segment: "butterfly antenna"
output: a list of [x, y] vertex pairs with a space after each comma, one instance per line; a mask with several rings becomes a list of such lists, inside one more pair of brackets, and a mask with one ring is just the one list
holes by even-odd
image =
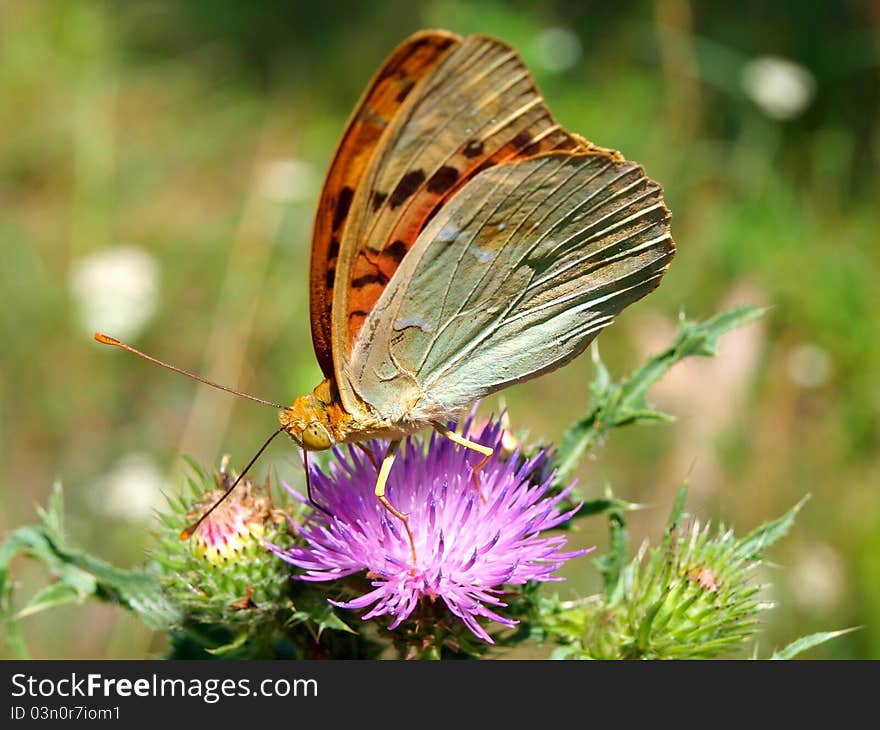
[[307, 495], [308, 499], [312, 506], [323, 512], [331, 518], [335, 517], [331, 512], [316, 502], [313, 496], [312, 492], [310, 472], [308, 462], [308, 451], [304, 449], [302, 450], [303, 458], [303, 462], [305, 473]]
[[103, 344], [120, 348], [160, 366], [215, 388], [283, 411], [285, 406], [245, 393], [241, 392], [229, 387], [218, 384], [200, 376], [164, 362], [146, 354], [121, 341], [100, 332], [94, 332], [94, 339]]
[[219, 499], [193, 523], [180, 532], [180, 539], [187, 540], [192, 536], [201, 524], [230, 494], [241, 481], [259, 457], [274, 439], [277, 436], [285, 430], [283, 426], [270, 436], [250, 461], [244, 468], [241, 473]]

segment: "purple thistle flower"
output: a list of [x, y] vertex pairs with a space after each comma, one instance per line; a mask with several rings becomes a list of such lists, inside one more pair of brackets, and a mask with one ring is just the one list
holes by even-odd
[[[433, 433], [426, 451], [421, 440], [408, 438], [391, 472], [385, 494], [394, 506], [408, 515], [417, 554], [417, 566], [413, 566], [409, 542], [402, 524], [379, 503], [374, 494], [376, 471], [367, 458], [355, 448], [337, 449], [327, 476], [317, 469], [311, 472], [313, 495], [334, 517], [315, 510], [305, 524], [296, 528], [306, 543], [286, 550], [271, 548], [285, 560], [306, 571], [296, 578], [306, 581], [331, 581], [366, 570], [374, 589], [348, 602], [330, 602], [342, 608], [359, 609], [370, 607], [363, 620], [385, 615], [393, 617], [389, 629], [394, 629], [410, 616], [422, 598], [439, 599], [479, 638], [493, 643], [478, 619], [487, 618], [509, 627], [518, 623], [494, 611], [507, 605], [500, 598], [504, 584], [562, 580], [553, 573], [568, 559], [590, 551], [560, 552], [567, 540], [563, 535], [541, 536], [540, 532], [559, 526], [578, 510], [561, 512], [557, 507], [572, 487], [552, 497], [545, 497], [551, 478], [537, 484], [530, 481], [548, 458], [543, 450], [531, 459], [522, 459], [518, 452], [506, 459], [500, 456], [504, 431], [498, 423], [489, 421], [473, 439], [493, 446], [496, 452], [480, 472], [480, 491], [473, 487], [470, 464], [481, 457]], [[386, 443], [377, 440], [368, 444], [378, 464], [384, 456]]]

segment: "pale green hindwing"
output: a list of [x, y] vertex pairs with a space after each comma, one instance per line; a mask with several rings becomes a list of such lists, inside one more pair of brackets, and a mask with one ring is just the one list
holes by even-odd
[[639, 165], [600, 154], [553, 153], [495, 167], [478, 174], [438, 211], [404, 259], [361, 329], [345, 371], [358, 396], [390, 420], [416, 422], [456, 415], [469, 404], [504, 387], [554, 369], [573, 359], [623, 308], [656, 288], [675, 250], [660, 186], [647, 178]]

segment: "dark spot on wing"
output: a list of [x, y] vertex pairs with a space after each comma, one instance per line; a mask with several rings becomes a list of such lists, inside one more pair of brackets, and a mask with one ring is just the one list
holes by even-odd
[[412, 79], [405, 79], [401, 84], [401, 89], [397, 95], [395, 99], [396, 103], [400, 103], [404, 101], [414, 87], [415, 83]]
[[329, 267], [326, 271], [326, 285], [327, 289], [331, 289], [334, 287], [335, 279], [335, 274], [336, 272], [335, 267]]
[[445, 50], [454, 43], [456, 42], [456, 38], [449, 37], [448, 38], [444, 38], [437, 43], [437, 48], [441, 50]]
[[393, 209], [398, 207], [417, 191], [425, 180], [425, 174], [423, 170], [413, 170], [404, 175], [391, 194], [390, 199], [390, 207]]
[[368, 315], [368, 312], [361, 310], [355, 310], [350, 312], [348, 316], [350, 330], [352, 334], [352, 340], [357, 333], [359, 331]]
[[402, 240], [396, 240], [388, 246], [382, 251], [382, 256], [390, 258], [394, 260], [398, 264], [400, 263], [408, 251], [408, 247]]
[[352, 188], [348, 186], [344, 186], [340, 191], [336, 203], [333, 220], [332, 227], [334, 231], [338, 230], [341, 225], [344, 221], [348, 214], [353, 197], [353, 192]]
[[[434, 39], [430, 36], [426, 36], [412, 41], [410, 48], [410, 53], [414, 54], [415, 51], [422, 48], [427, 45], [434, 43]], [[444, 44], [445, 40], [438, 43], [436, 47], [442, 50], [447, 46]]]
[[449, 166], [442, 166], [432, 175], [427, 184], [427, 190], [432, 193], [441, 194], [449, 190], [456, 182], [459, 176], [459, 172], [455, 167]]
[[334, 259], [338, 257], [340, 251], [340, 247], [339, 240], [335, 237], [331, 237], [328, 252], [328, 260]]
[[524, 148], [530, 144], [533, 138], [532, 134], [527, 131], [523, 130], [516, 135], [510, 144], [516, 149]]
[[475, 157], [482, 154], [484, 145], [482, 141], [478, 140], [469, 140], [463, 149], [463, 154], [469, 158]]
[[424, 222], [421, 227], [420, 231], [427, 227], [428, 223], [432, 220], [442, 207], [443, 206], [437, 205], [431, 211], [427, 216]]
[[[426, 46], [431, 46], [442, 52], [455, 42], [455, 39], [445, 38], [439, 40], [432, 37], [427, 37], [417, 40], [412, 43], [408, 49], [410, 55], [415, 56], [419, 50]], [[383, 69], [380, 76], [376, 79], [376, 84], [392, 76], [401, 76], [406, 73], [399, 65]]]
[[376, 212], [382, 206], [388, 195], [379, 191], [373, 191], [371, 203], [373, 212]]
[[376, 273], [372, 273], [364, 275], [352, 280], [351, 287], [360, 289], [370, 284], [379, 284], [384, 285], [389, 281], [388, 277], [384, 275], [380, 270]]
[[496, 162], [490, 158], [485, 160], [473, 170], [472, 175], [475, 175], [491, 167], [495, 166]]

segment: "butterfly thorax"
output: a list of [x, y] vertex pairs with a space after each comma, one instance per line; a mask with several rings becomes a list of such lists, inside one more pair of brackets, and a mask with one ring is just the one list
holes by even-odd
[[335, 383], [326, 378], [312, 392], [300, 396], [288, 407], [281, 411], [279, 416], [280, 424], [296, 443], [309, 450], [325, 450], [337, 443], [346, 441], [352, 417], [343, 407]]
[[288, 407], [282, 410], [279, 415], [280, 424], [297, 444], [309, 450], [325, 450], [337, 443], [359, 442], [374, 438], [399, 439], [428, 425], [428, 421], [393, 420], [382, 417], [367, 404], [358, 402], [354, 413], [350, 412], [343, 403], [335, 383], [332, 379], [325, 379], [310, 393], [300, 396]]

